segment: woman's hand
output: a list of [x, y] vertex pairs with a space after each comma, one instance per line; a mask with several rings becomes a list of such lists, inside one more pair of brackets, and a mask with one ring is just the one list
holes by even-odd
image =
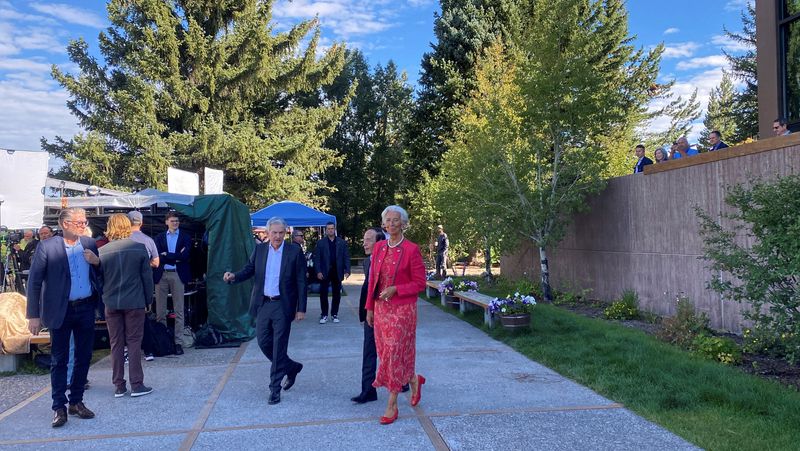
[[391, 299], [397, 292], [397, 290], [396, 286], [391, 286], [386, 288], [380, 293], [379, 298], [382, 300], [387, 301]]
[[366, 320], [367, 324], [371, 327], [374, 327], [374, 311], [370, 310], [368, 310], [366, 316]]

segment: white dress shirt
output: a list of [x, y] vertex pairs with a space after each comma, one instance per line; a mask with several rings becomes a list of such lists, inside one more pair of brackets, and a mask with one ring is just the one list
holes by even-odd
[[282, 257], [285, 244], [285, 241], [276, 251], [271, 244], [267, 244], [269, 253], [267, 259], [263, 292], [264, 296], [271, 297], [280, 296], [279, 285], [279, 281]]

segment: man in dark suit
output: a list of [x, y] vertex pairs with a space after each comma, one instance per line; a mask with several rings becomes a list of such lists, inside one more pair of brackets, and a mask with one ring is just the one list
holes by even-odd
[[175, 354], [180, 356], [184, 353], [182, 348], [184, 328], [184, 298], [185, 286], [191, 279], [189, 259], [191, 248], [191, 239], [187, 233], [182, 233], [179, 228], [180, 222], [178, 214], [170, 211], [166, 216], [165, 223], [169, 229], [156, 236], [154, 240], [159, 254], [159, 265], [154, 272], [156, 308], [157, 321], [167, 326], [166, 317], [168, 295], [171, 293], [175, 315], [174, 330]]
[[[94, 239], [82, 235], [87, 225], [86, 212], [78, 207], [61, 210], [58, 221], [63, 231], [63, 237], [54, 237], [39, 243], [31, 264], [27, 295], [27, 315], [30, 333], [38, 335], [43, 326], [49, 329], [51, 340], [51, 385], [54, 415], [52, 427], [62, 427], [67, 421], [67, 413], [88, 420], [96, 415], [82, 403], [93, 348], [94, 334], [95, 307], [102, 291], [98, 252]], [[75, 364], [71, 382], [68, 387], [67, 374], [70, 335], [74, 335], [75, 349]], [[68, 399], [66, 395], [67, 387], [70, 391]]]
[[320, 296], [321, 314], [319, 324], [325, 324], [328, 320], [328, 286], [332, 288], [332, 303], [330, 313], [334, 323], [339, 323], [338, 314], [341, 298], [342, 280], [348, 278], [350, 274], [350, 256], [348, 247], [345, 241], [336, 235], [336, 225], [329, 221], [326, 225], [326, 237], [319, 240], [316, 245], [313, 257], [315, 267], [317, 271], [317, 277], [320, 282]]
[[714, 130], [709, 134], [708, 139], [711, 146], [709, 151], [714, 151], [730, 147], [722, 141], [722, 137], [720, 131]]
[[644, 145], [640, 144], [635, 147], [635, 154], [638, 159], [634, 169], [633, 173], [639, 173], [643, 172], [644, 166], [648, 165], [653, 164], [652, 160], [645, 156], [645, 149]]
[[383, 232], [380, 228], [370, 228], [364, 233], [363, 244], [366, 256], [363, 263], [364, 273], [365, 278], [361, 291], [359, 307], [359, 320], [363, 323], [364, 333], [362, 365], [362, 373], [361, 390], [360, 394], [350, 399], [355, 403], [362, 404], [368, 402], [377, 400], [377, 390], [371, 385], [375, 379], [377, 367], [377, 354], [374, 336], [374, 329], [366, 321], [366, 301], [371, 262], [371, 255], [375, 245], [379, 241], [385, 239]]
[[[267, 224], [269, 242], [257, 246], [245, 267], [237, 273], [226, 272], [222, 279], [228, 283], [238, 283], [255, 276], [250, 305], [250, 314], [256, 317], [256, 330], [259, 347], [267, 358], [271, 361], [270, 378], [270, 395], [268, 403], [272, 405], [279, 403], [281, 389], [288, 390], [294, 385], [297, 375], [302, 370], [303, 365], [289, 358], [287, 352], [292, 320], [304, 320], [306, 310], [305, 261], [302, 251], [298, 246], [285, 242], [286, 224], [282, 218], [271, 218]], [[286, 380], [281, 387], [285, 375]]]

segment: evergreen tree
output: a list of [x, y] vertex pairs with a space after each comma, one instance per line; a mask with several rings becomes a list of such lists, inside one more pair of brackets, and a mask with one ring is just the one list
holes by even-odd
[[328, 169], [323, 175], [332, 188], [329, 193], [331, 212], [337, 215], [340, 234], [358, 239], [366, 228], [380, 225], [380, 214], [386, 206], [396, 202], [396, 197], [403, 182], [402, 166], [405, 155], [403, 151], [403, 133], [410, 119], [413, 103], [413, 90], [408, 83], [406, 75], [398, 73], [396, 65], [390, 60], [385, 67], [378, 65], [371, 71], [363, 54], [357, 50], [347, 52], [345, 68], [326, 92], [326, 96], [337, 102], [347, 99], [349, 86], [357, 84], [343, 117], [332, 136], [326, 142], [326, 146], [339, 152], [344, 160], [342, 166]]
[[701, 133], [700, 144], [705, 149], [709, 149], [711, 145], [708, 140], [709, 134], [713, 131], [719, 131], [724, 139], [729, 139], [728, 145], [737, 144], [730, 138], [736, 136], [736, 130], [735, 92], [731, 78], [725, 71], [723, 77], [719, 85], [711, 91], [709, 99], [708, 110], [704, 122], [705, 129]]
[[111, 26], [98, 37], [102, 63], [89, 54], [87, 43], [81, 40], [70, 42], [68, 53], [81, 72], [72, 75], [54, 66], [53, 76], [71, 95], [68, 106], [86, 132], [67, 140], [43, 141], [43, 148], [66, 160], [65, 172], [74, 179], [106, 186], [165, 188], [168, 165], [196, 172], [207, 166], [226, 170], [226, 189], [253, 207], [288, 198], [317, 205], [323, 200], [316, 195], [327, 183], [319, 176], [325, 169], [341, 162], [335, 152], [321, 145], [334, 130], [346, 102], [307, 106], [307, 101], [338, 75], [344, 62], [344, 48], [335, 44], [318, 59], [316, 53], [320, 34], [316, 20], [304, 21], [285, 33], [275, 33], [271, 21], [272, 1], [246, 0], [242, 1], [184, 0], [178, 2], [111, 0], [107, 8]]
[[441, 14], [437, 14], [434, 24], [435, 41], [432, 45], [432, 50], [423, 56], [419, 83], [420, 89], [412, 121], [409, 125], [407, 140], [409, 156], [404, 171], [407, 177], [407, 188], [412, 192], [425, 172], [436, 173], [442, 156], [446, 150], [446, 142], [452, 139], [461, 109], [475, 87], [475, 64], [482, 51], [498, 37], [505, 38], [518, 22], [514, 15], [513, 0], [440, 0]]
[[741, 13], [741, 18], [743, 29], [741, 33], [735, 33], [725, 29], [725, 35], [733, 41], [745, 46], [747, 50], [741, 55], [734, 55], [726, 51], [724, 53], [730, 65], [732, 74], [734, 78], [744, 83], [744, 88], [736, 94], [733, 109], [736, 114], [736, 132], [728, 138], [732, 142], [738, 143], [758, 136], [758, 103], [756, 45], [755, 7], [752, 2], [748, 2], [747, 9]]

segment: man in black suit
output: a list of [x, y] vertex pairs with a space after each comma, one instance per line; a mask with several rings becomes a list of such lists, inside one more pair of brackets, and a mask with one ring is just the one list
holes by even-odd
[[[272, 405], [280, 402], [280, 389], [288, 390], [294, 385], [297, 375], [302, 370], [303, 365], [289, 358], [287, 352], [292, 320], [304, 320], [307, 302], [305, 284], [305, 260], [300, 247], [285, 242], [286, 224], [282, 218], [271, 218], [267, 223], [269, 242], [257, 246], [245, 267], [236, 273], [226, 272], [222, 279], [228, 283], [238, 283], [255, 276], [250, 305], [250, 314], [256, 317], [256, 330], [259, 347], [267, 358], [271, 361], [270, 378], [270, 395], [268, 403]], [[285, 375], [286, 380], [281, 387]]]
[[636, 146], [635, 151], [636, 156], [638, 159], [634, 169], [633, 173], [639, 173], [643, 172], [644, 166], [648, 165], [653, 164], [652, 160], [645, 156], [645, 149], [644, 145], [640, 144]]
[[[67, 413], [86, 419], [92, 418], [96, 415], [83, 404], [83, 397], [93, 348], [94, 334], [95, 307], [102, 291], [98, 252], [94, 239], [83, 236], [87, 224], [86, 211], [79, 207], [61, 210], [58, 221], [63, 231], [63, 237], [54, 237], [40, 242], [32, 260], [28, 283], [26, 316], [29, 320], [29, 330], [34, 335], [38, 335], [43, 326], [49, 329], [51, 341], [51, 356], [52, 362], [50, 372], [54, 416], [51, 427], [62, 427], [67, 421]], [[67, 367], [71, 334], [75, 337], [75, 363], [71, 382], [68, 387]], [[69, 400], [66, 395], [67, 387], [70, 391]]]
[[175, 354], [181, 356], [184, 352], [182, 348], [184, 331], [184, 298], [185, 286], [191, 279], [191, 274], [189, 260], [191, 248], [191, 237], [186, 233], [182, 233], [179, 228], [180, 220], [177, 212], [171, 212], [166, 215], [165, 222], [169, 229], [156, 236], [154, 240], [159, 254], [159, 266], [154, 271], [156, 310], [157, 321], [167, 326], [166, 315], [168, 294], [172, 295], [173, 308], [175, 313], [174, 332]]
[[317, 277], [320, 282], [320, 296], [321, 314], [319, 324], [325, 324], [328, 320], [328, 287], [330, 286], [332, 290], [331, 320], [335, 323], [339, 323], [338, 314], [341, 298], [342, 280], [348, 278], [350, 274], [350, 256], [348, 247], [345, 241], [336, 235], [336, 225], [329, 221], [326, 225], [326, 237], [319, 240], [316, 245], [313, 257], [315, 267], [317, 271]]
[[709, 134], [708, 139], [711, 146], [709, 151], [714, 151], [730, 147], [722, 141], [722, 137], [720, 131], [714, 130]]
[[374, 336], [374, 329], [366, 321], [366, 309], [365, 309], [368, 285], [371, 263], [371, 255], [375, 245], [379, 241], [386, 239], [380, 228], [370, 228], [364, 233], [363, 244], [366, 256], [363, 263], [364, 273], [365, 280], [361, 290], [359, 309], [359, 320], [363, 323], [364, 333], [362, 365], [362, 373], [361, 390], [360, 394], [350, 399], [359, 404], [377, 400], [377, 391], [371, 384], [375, 380], [377, 365], [377, 354]]

